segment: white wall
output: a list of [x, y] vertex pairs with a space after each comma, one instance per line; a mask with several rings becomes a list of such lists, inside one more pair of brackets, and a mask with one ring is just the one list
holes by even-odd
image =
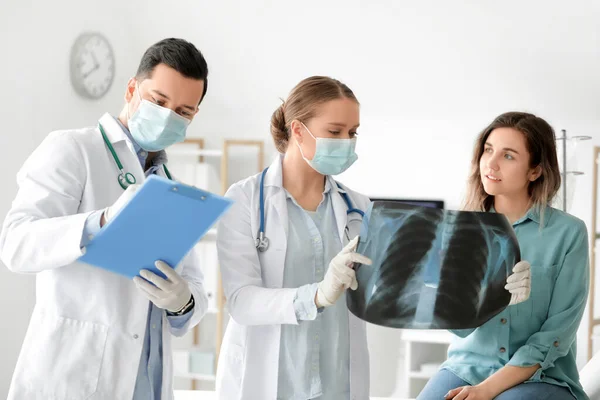
[[[94, 4], [66, 0], [21, 2], [10, 0], [0, 3], [0, 47], [4, 52], [0, 66], [0, 108], [5, 126], [0, 142], [5, 154], [5, 171], [0, 177], [0, 216], [6, 212], [15, 193], [14, 175], [26, 156], [50, 130], [93, 124], [102, 111], [119, 111], [125, 81], [133, 74], [143, 51], [152, 43], [167, 36], [187, 37], [205, 53], [210, 67], [209, 94], [189, 132], [206, 138], [209, 146], [218, 146], [223, 138], [255, 138], [268, 140], [269, 117], [279, 102], [300, 79], [317, 73], [340, 78], [352, 87], [363, 105], [358, 149], [360, 161], [340, 179], [368, 195], [443, 198], [451, 209], [459, 206], [476, 133], [498, 114], [508, 110], [527, 110], [543, 116], [557, 128], [574, 134], [594, 136], [594, 143], [600, 146], [600, 28], [600, 5], [593, 0], [476, 2], [439, 0], [424, 2], [385, 0], [371, 2], [354, 0], [308, 1], [180, 1], [175, 4], [155, 0], [128, 2], [108, 0]], [[99, 102], [82, 101], [69, 86], [68, 51], [77, 34], [86, 29], [100, 30], [114, 43], [117, 59], [117, 79], [108, 96]], [[0, 269], [0, 317], [11, 322], [0, 338], [0, 397], [6, 390], [33, 303], [33, 279], [20, 277]], [[398, 351], [397, 335], [391, 330], [374, 329], [372, 344], [373, 394], [382, 395], [394, 393], [399, 360], [389, 354]], [[578, 148], [579, 167], [588, 174], [579, 178], [572, 212], [591, 224], [591, 142], [585, 142]], [[579, 344], [581, 362], [586, 343], [583, 339]]]

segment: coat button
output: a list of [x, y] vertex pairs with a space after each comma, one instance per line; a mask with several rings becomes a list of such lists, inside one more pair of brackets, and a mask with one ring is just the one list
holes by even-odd
[[133, 337], [134, 339], [138, 339], [139, 338], [138, 334], [134, 334]]
[[502, 353], [505, 353], [506, 349], [503, 347], [502, 347], [498, 350]]
[[559, 341], [556, 341], [553, 343], [554, 347], [559, 347]]
[[507, 323], [507, 319], [505, 318], [503, 318], [499, 321], [503, 324], [506, 324]]

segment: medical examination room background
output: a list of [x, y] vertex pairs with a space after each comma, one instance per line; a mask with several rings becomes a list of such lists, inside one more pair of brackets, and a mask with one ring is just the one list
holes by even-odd
[[[573, 180], [570, 212], [591, 226], [593, 146], [600, 145], [600, 0], [409, 1], [391, 0], [270, 1], [266, 0], [182, 1], [172, 2], [153, 0], [54, 1], [0, 0], [0, 99], [2, 170], [0, 177], [0, 221], [5, 215], [16, 192], [15, 175], [27, 156], [51, 130], [93, 125], [104, 112], [118, 113], [123, 104], [125, 84], [134, 73], [144, 49], [164, 37], [181, 37], [191, 41], [204, 53], [209, 65], [209, 92], [188, 134], [206, 139], [206, 148], [218, 148], [226, 138], [264, 140], [267, 163], [276, 154], [269, 133], [270, 115], [296, 83], [309, 75], [322, 74], [340, 79], [353, 89], [361, 103], [361, 124], [357, 148], [359, 158], [355, 165], [338, 179], [368, 196], [445, 200], [446, 209], [459, 208], [468, 172], [475, 135], [501, 112], [520, 109], [544, 116], [558, 132], [565, 128], [569, 135], [589, 135], [593, 139], [579, 143], [570, 158], [573, 167], [585, 173]], [[4, 399], [35, 300], [34, 277], [14, 275], [2, 266], [0, 276], [0, 397]], [[93, 102], [77, 95], [69, 80], [69, 54], [75, 38], [84, 31], [98, 31], [107, 37], [114, 50], [116, 62], [115, 81], [106, 96]], [[372, 395], [391, 396], [402, 391], [405, 355], [399, 331], [369, 325]], [[579, 332], [579, 366], [584, 365], [587, 352], [587, 313]], [[242, 177], [249, 167], [242, 162], [230, 166], [231, 181]]]

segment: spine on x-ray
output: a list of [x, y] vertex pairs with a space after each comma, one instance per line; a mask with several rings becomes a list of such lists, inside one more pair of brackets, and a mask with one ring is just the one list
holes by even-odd
[[478, 313], [479, 297], [482, 282], [487, 266], [488, 249], [484, 234], [479, 228], [475, 215], [470, 213], [460, 213], [454, 221], [455, 228], [448, 244], [448, 249], [441, 266], [439, 287], [434, 310], [434, 315], [439, 324], [447, 328], [455, 326], [460, 327], [468, 326], [474, 322]]

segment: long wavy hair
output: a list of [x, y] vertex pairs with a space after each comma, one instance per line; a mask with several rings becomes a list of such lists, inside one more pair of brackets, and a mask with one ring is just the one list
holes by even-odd
[[530, 157], [530, 168], [541, 167], [542, 172], [540, 177], [529, 184], [530, 207], [537, 207], [542, 214], [545, 207], [551, 203], [561, 185], [561, 175], [558, 162], [554, 129], [545, 120], [532, 114], [520, 112], [508, 112], [499, 116], [480, 133], [476, 141], [471, 164], [471, 170], [463, 209], [471, 211], [489, 211], [494, 203], [494, 196], [490, 195], [485, 192], [480, 173], [480, 160], [484, 152], [486, 142], [491, 132], [498, 128], [512, 128], [523, 134]]

